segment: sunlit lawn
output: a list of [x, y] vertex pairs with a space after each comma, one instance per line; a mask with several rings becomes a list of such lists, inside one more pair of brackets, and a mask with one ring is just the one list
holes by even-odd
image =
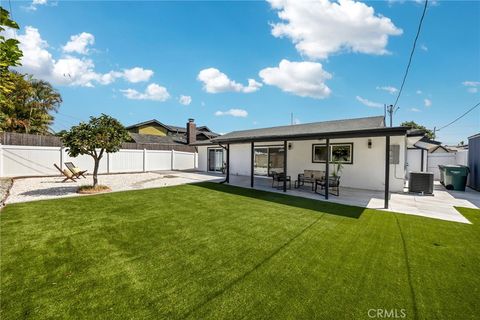
[[9, 205], [0, 212], [1, 242], [1, 319], [31, 319], [71, 318], [98, 319], [253, 319], [258, 318], [281, 319], [368, 319], [369, 309], [405, 310], [408, 319], [478, 319], [480, 305], [480, 210], [458, 209], [472, 224], [463, 224], [347, 206], [210, 183]]

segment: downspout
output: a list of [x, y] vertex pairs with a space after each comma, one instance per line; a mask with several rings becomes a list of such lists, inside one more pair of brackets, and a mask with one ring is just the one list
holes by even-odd
[[[229, 151], [227, 147], [219, 143], [218, 144], [219, 146], [224, 149], [227, 153], [227, 159], [229, 158], [229, 154], [228, 156]], [[222, 184], [229, 182], [227, 180], [227, 177], [228, 171], [226, 171], [225, 179], [219, 183]], [[228, 168], [229, 164], [229, 163], [226, 163]], [[229, 170], [227, 167], [226, 170]]]

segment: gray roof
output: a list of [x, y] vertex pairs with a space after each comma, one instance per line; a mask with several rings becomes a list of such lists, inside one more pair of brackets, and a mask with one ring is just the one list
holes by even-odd
[[[348, 132], [378, 129], [385, 129], [384, 116], [376, 116], [374, 117], [370, 117], [351, 119], [338, 120], [319, 122], [303, 124], [283, 126], [271, 127], [267, 128], [236, 131], [218, 137], [211, 140], [212, 142], [233, 141], [250, 140], [271, 139], [289, 137], [296, 137], [320, 134], [329, 134], [343, 132]], [[409, 128], [403, 128], [406, 130]]]
[[129, 134], [136, 143], [147, 144], [186, 144], [186, 140], [182, 137], [178, 137], [174, 135], [172, 136], [163, 136], [144, 134], [132, 133], [130, 132]]
[[[153, 120], [150, 120], [131, 125], [126, 127], [127, 130], [139, 127], [144, 125], [155, 124], [163, 127], [169, 131], [175, 133], [180, 133], [178, 134], [186, 133], [186, 126], [184, 127], [177, 126], [164, 124], [159, 121], [155, 119], [151, 119]], [[197, 130], [196, 134], [204, 133], [207, 137], [212, 138], [217, 136], [220, 135], [212, 131], [206, 126], [201, 126], [196, 128]]]

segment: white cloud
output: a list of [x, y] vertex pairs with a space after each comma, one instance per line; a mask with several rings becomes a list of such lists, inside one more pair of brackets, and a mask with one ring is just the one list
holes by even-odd
[[27, 7], [22, 7], [28, 10], [33, 11], [37, 10], [37, 6], [44, 5], [46, 5], [48, 1], [46, 0], [33, 0], [31, 4]]
[[199, 81], [203, 82], [203, 87], [205, 91], [210, 93], [233, 92], [238, 92], [251, 93], [256, 91], [263, 85], [253, 79], [248, 79], [248, 85], [246, 86], [229, 79], [227, 75], [223, 73], [219, 70], [215, 68], [208, 68], [200, 71], [197, 77]]
[[421, 112], [421, 110], [417, 108], [414, 108], [414, 107], [410, 109], [412, 112]]
[[426, 52], [428, 51], [428, 47], [424, 44], [421, 44], [420, 46], [421, 50], [422, 50]]
[[421, 90], [417, 90], [416, 93], [417, 94], [422, 94], [422, 91]]
[[88, 54], [89, 49], [88, 46], [93, 45], [95, 41], [95, 37], [91, 34], [90, 33], [82, 32], [82, 33], [75, 35], [71, 35], [70, 40], [62, 47], [63, 51], [67, 53], [71, 53]]
[[467, 86], [467, 91], [471, 93], [477, 93], [479, 91], [480, 83], [480, 82], [476, 81], [465, 81], [462, 83], [466, 88]]
[[246, 117], [248, 116], [248, 112], [245, 110], [241, 109], [237, 109], [233, 108], [235, 109], [230, 109], [226, 111], [217, 111], [215, 112], [215, 116], [225, 116], [242, 117]]
[[425, 100], [424, 98], [424, 103], [425, 107], [430, 107], [432, 105], [432, 101], [431, 100], [426, 98]]
[[278, 67], [273, 67], [262, 69], [259, 74], [265, 84], [276, 86], [285, 91], [303, 97], [309, 97], [319, 99], [327, 98], [331, 92], [330, 88], [325, 84], [326, 80], [331, 79], [331, 74], [323, 70], [322, 64], [314, 62], [291, 62], [285, 59], [280, 62]]
[[374, 108], [382, 108], [383, 106], [383, 104], [376, 102], [371, 101], [365, 98], [359, 97], [361, 96], [356, 96], [356, 100], [363, 104], [363, 105]]
[[154, 73], [152, 70], [140, 68], [141, 67], [135, 67], [131, 69], [125, 69], [123, 73], [123, 77], [128, 81], [132, 83], [147, 81], [152, 77]]
[[389, 18], [376, 14], [373, 8], [363, 3], [350, 0], [340, 0], [336, 2], [331, 2], [327, 0], [306, 1], [292, 0], [268, 0], [274, 10], [278, 10], [278, 16], [282, 22], [272, 24], [272, 35], [276, 37], [287, 37], [291, 39], [298, 51], [312, 59], [324, 59], [334, 53], [348, 51], [369, 54], [381, 55], [389, 53], [386, 47], [390, 36], [400, 35], [403, 31], [395, 26]]
[[130, 89], [120, 90], [128, 99], [139, 100], [147, 100], [160, 101], [162, 102], [167, 100], [170, 96], [166, 88], [155, 83], [152, 83], [147, 86], [146, 90], [142, 93], [134, 89], [128, 88]]
[[191, 96], [189, 96], [181, 95], [179, 98], [179, 102], [183, 105], [187, 106], [191, 104], [192, 100]]
[[394, 93], [395, 95], [398, 91], [398, 89], [394, 87], [390, 86], [377, 86], [376, 89], [378, 90], [382, 90], [387, 92], [393, 95]]
[[242, 91], [246, 93], [251, 93], [256, 91], [260, 89], [263, 85], [255, 80], [253, 79], [248, 79], [248, 86], [243, 88], [243, 90]]
[[[153, 75], [153, 71], [143, 69], [138, 67], [121, 71], [111, 71], [104, 73], [96, 72], [93, 60], [85, 57], [80, 58], [67, 54], [56, 60], [50, 52], [48, 43], [42, 38], [38, 29], [27, 25], [23, 34], [19, 34], [17, 38], [20, 42], [19, 46], [23, 53], [22, 61], [22, 66], [16, 68], [19, 72], [32, 74], [36, 77], [50, 82], [55, 85], [68, 85], [89, 87], [93, 87], [94, 83], [105, 85], [112, 83], [119, 78], [123, 78], [127, 81], [132, 82], [147, 81]], [[71, 41], [63, 48], [67, 47], [66, 51], [78, 53], [88, 52], [87, 45], [79, 45], [80, 41], [73, 45], [69, 45]], [[9, 29], [2, 33], [7, 37], [12, 37], [13, 33]], [[78, 36], [83, 39], [94, 39], [93, 35], [85, 37], [81, 35], [86, 33], [82, 33]], [[71, 40], [79, 39], [72, 35]], [[88, 40], [82, 43], [94, 43]]]

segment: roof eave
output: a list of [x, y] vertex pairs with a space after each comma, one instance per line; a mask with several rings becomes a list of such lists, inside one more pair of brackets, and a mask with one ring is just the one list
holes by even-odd
[[338, 138], [353, 138], [383, 136], [397, 136], [406, 135], [409, 128], [405, 127], [388, 127], [384, 128], [366, 129], [344, 131], [311, 133], [305, 134], [282, 135], [250, 137], [233, 138], [223, 137], [215, 138], [211, 140], [213, 144], [224, 143], [235, 143], [258, 142], [262, 142], [292, 140], [308, 140], [315, 139]]

